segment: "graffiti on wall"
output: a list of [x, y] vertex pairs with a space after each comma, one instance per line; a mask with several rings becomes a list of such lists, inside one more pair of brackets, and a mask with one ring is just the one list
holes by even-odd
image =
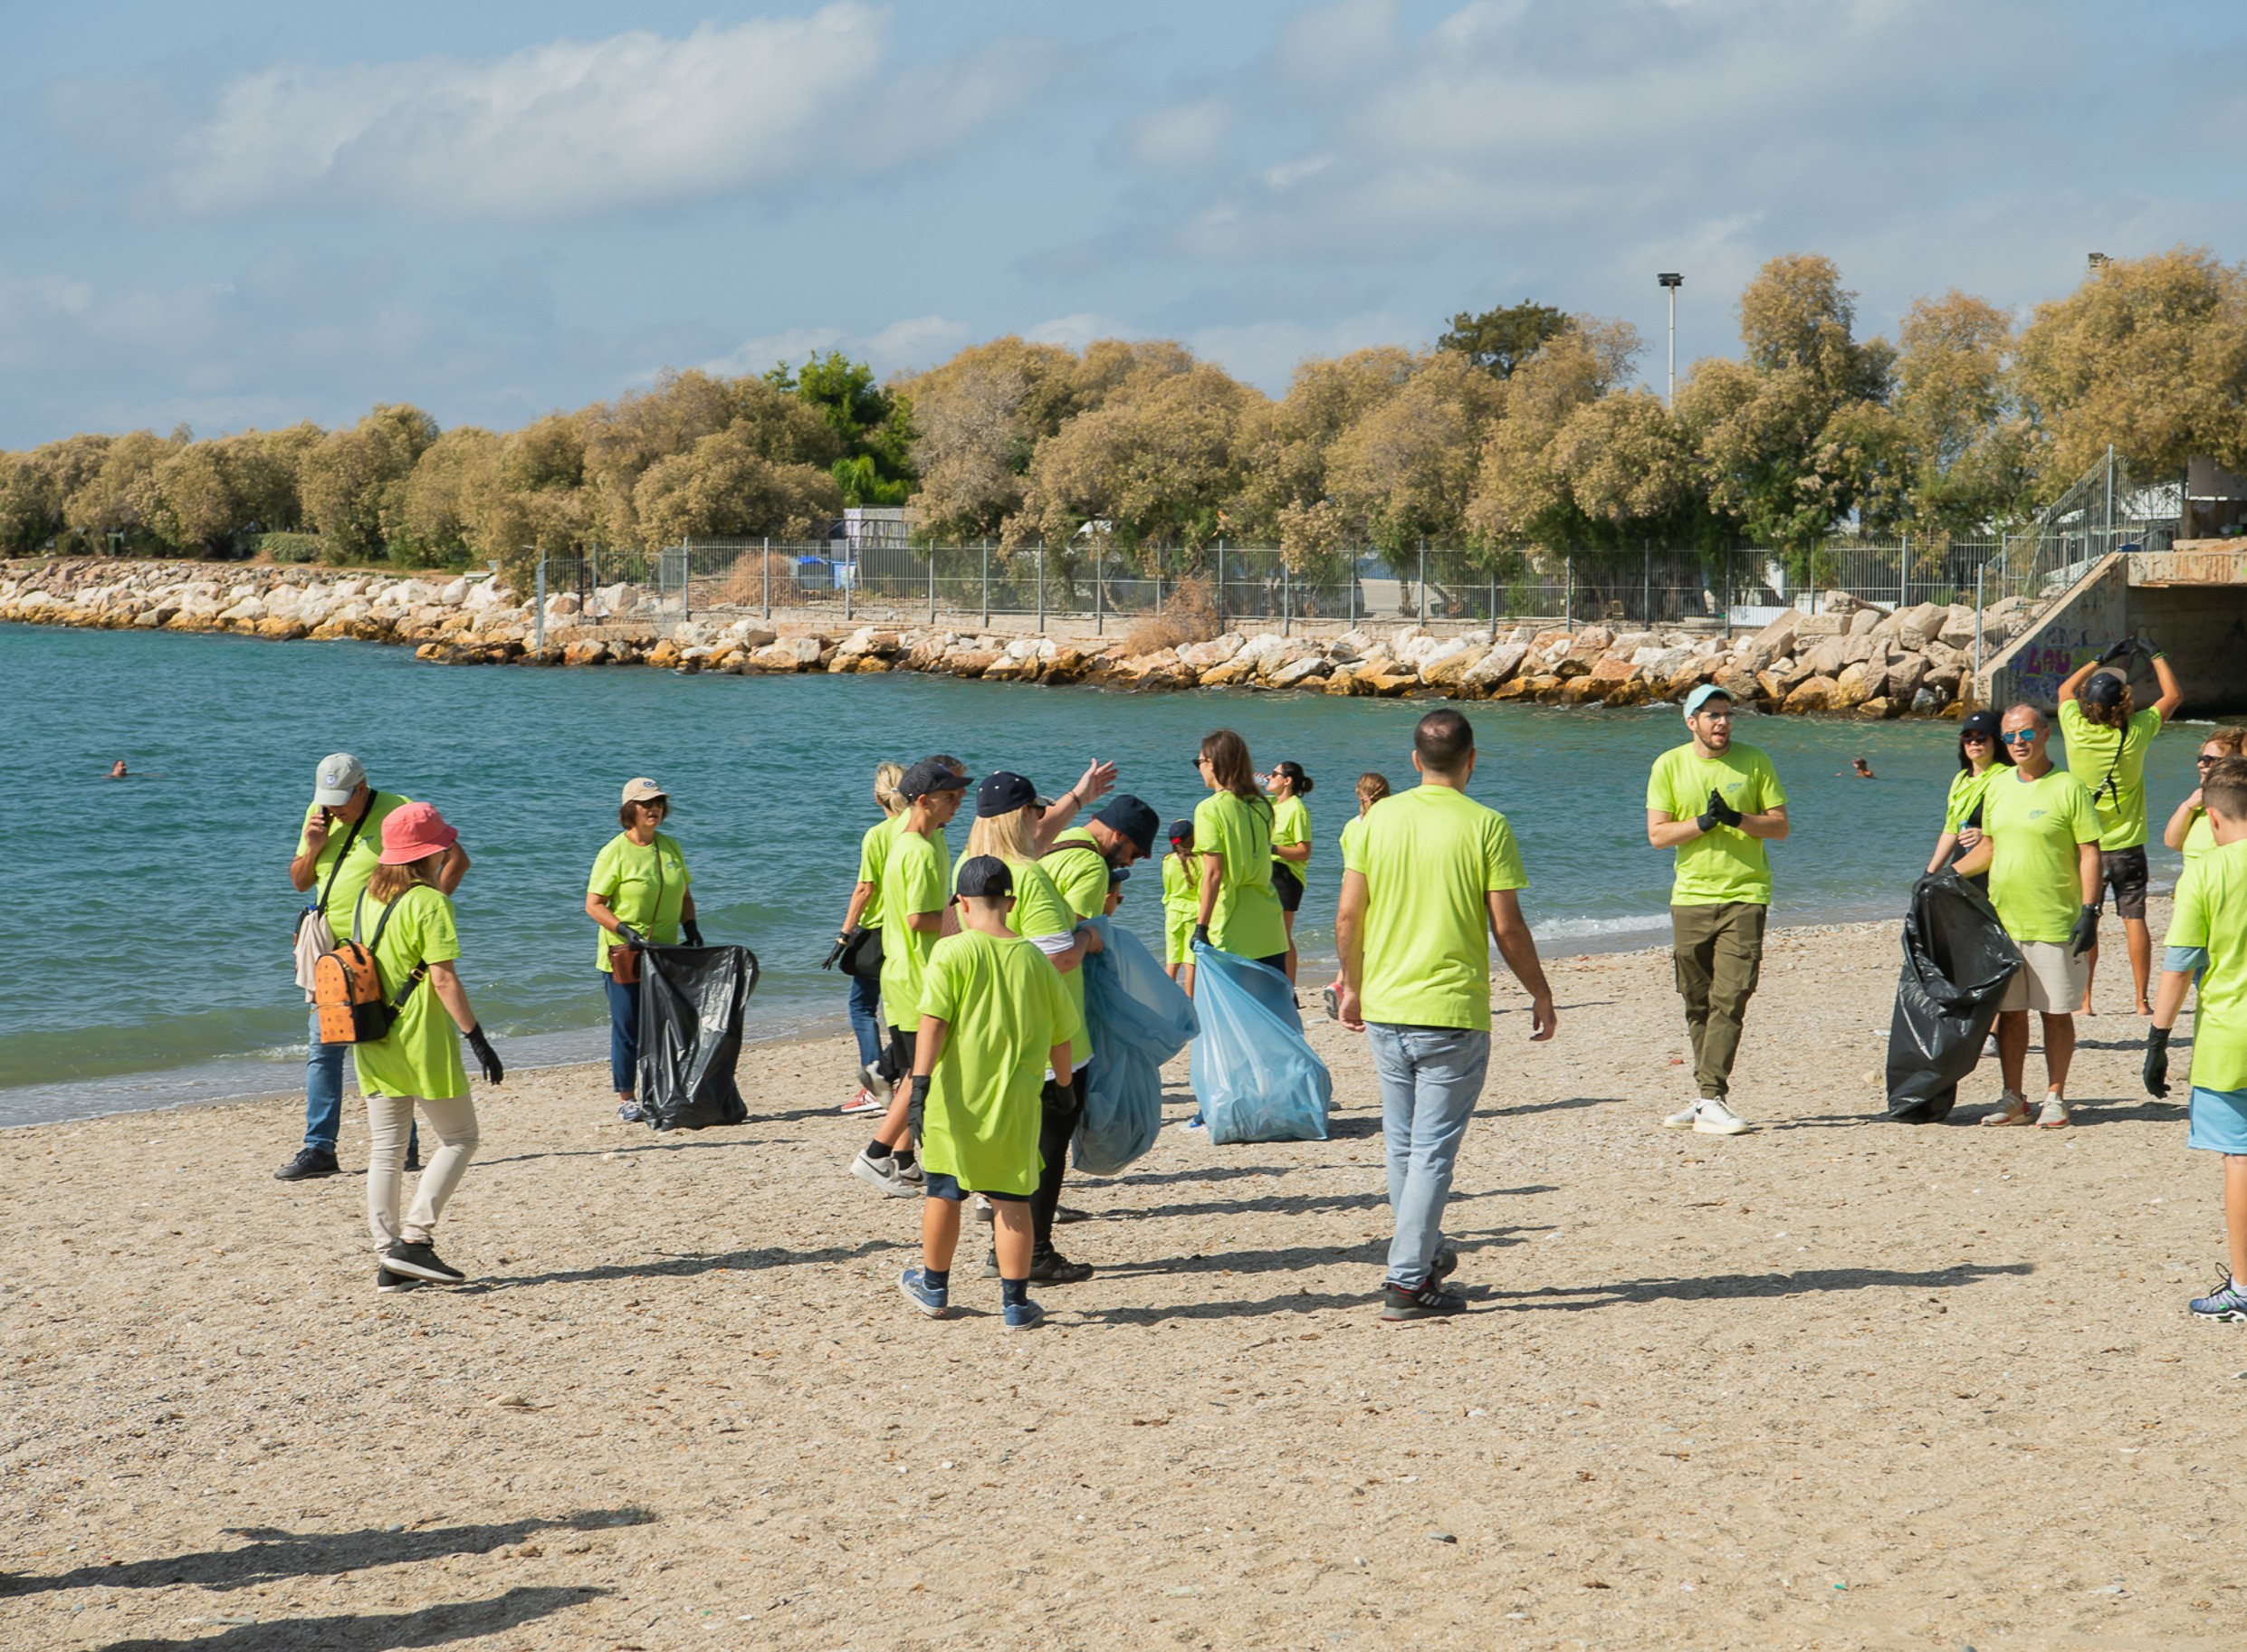
[[[2080, 625], [2053, 624], [2036, 635], [2010, 663], [2013, 699], [2049, 708], [2057, 704], [2060, 687], [2066, 678], [2094, 659], [2117, 638]], [[2147, 641], [2155, 640], [2148, 632]]]

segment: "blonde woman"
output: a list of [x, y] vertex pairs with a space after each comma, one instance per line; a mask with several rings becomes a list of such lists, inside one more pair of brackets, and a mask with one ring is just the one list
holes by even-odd
[[[1037, 946], [1063, 974], [1074, 1022], [1070, 1041], [1072, 1076], [1066, 1084], [1046, 1083], [1039, 1141], [1042, 1167], [1031, 1204], [1033, 1249], [1030, 1279], [1042, 1284], [1074, 1284], [1092, 1277], [1092, 1266], [1064, 1258], [1054, 1247], [1052, 1234], [1066, 1164], [1067, 1148], [1085, 1108], [1091, 1047], [1084, 1019], [1084, 986], [1079, 966], [1085, 956], [1102, 950], [1097, 932], [1078, 924], [1074, 912], [1039, 864], [1042, 817], [1033, 784], [1018, 774], [1002, 770], [988, 776], [978, 788], [976, 813], [960, 864], [981, 855], [1005, 861], [1013, 876], [1014, 904], [1007, 921], [1011, 931]], [[947, 909], [947, 925], [956, 923], [956, 905]], [[995, 1254], [986, 1266], [996, 1268]]]
[[[459, 948], [453, 903], [438, 884], [458, 833], [427, 803], [407, 803], [384, 818], [379, 861], [354, 907], [350, 931], [373, 953], [383, 993], [397, 1014], [382, 1038], [352, 1046], [357, 1078], [368, 1112], [368, 1221], [381, 1253], [375, 1283], [381, 1293], [409, 1289], [423, 1282], [459, 1284], [466, 1275], [440, 1259], [434, 1248], [434, 1229], [479, 1144], [477, 1123], [454, 1029], [470, 1044], [487, 1083], [501, 1084], [504, 1068], [480, 1027], [456, 970]], [[400, 1221], [402, 1166], [416, 1109], [430, 1122], [441, 1143], [419, 1179], [412, 1206]]]
[[1358, 813], [1344, 825], [1339, 836], [1340, 846], [1346, 859], [1354, 837], [1362, 828], [1362, 822], [1373, 805], [1391, 795], [1391, 787], [1385, 776], [1374, 771], [1367, 771], [1360, 776], [1355, 788]]
[[[895, 788], [904, 771], [901, 764], [886, 761], [878, 765], [874, 776], [873, 797], [884, 816], [862, 835], [858, 874], [837, 941], [839, 948], [857, 929], [878, 930], [881, 925], [880, 876], [893, 829], [907, 806]], [[860, 1084], [852, 1100], [840, 1109], [844, 1115], [882, 1112], [888, 1102], [889, 1082], [875, 1070], [887, 1041], [880, 1009], [878, 977], [851, 977], [847, 1012], [861, 1059]]]
[[[2181, 852], [2188, 864], [2215, 845], [2198, 785], [2174, 812], [2164, 830], [2163, 840], [2167, 848]], [[2247, 744], [2247, 726], [2229, 725], [2218, 727], [2204, 740], [2196, 759], [2198, 776], [2204, 780], [2214, 764], [2225, 759], [2240, 757]]]

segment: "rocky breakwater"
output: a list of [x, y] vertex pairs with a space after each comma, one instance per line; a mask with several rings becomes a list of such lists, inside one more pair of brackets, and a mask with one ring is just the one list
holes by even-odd
[[[844, 634], [721, 616], [665, 625], [649, 593], [627, 584], [549, 597], [541, 634], [531, 602], [518, 602], [487, 577], [341, 576], [314, 570], [85, 561], [0, 564], [0, 619], [62, 625], [234, 632], [276, 639], [348, 637], [415, 646], [417, 657], [444, 664], [641, 664], [693, 673], [913, 673], [1151, 691], [1196, 687], [1624, 706], [1678, 700], [1703, 683], [1721, 683], [1739, 703], [1774, 712], [1849, 714], [1865, 718], [1955, 715], [1971, 694], [1975, 616], [1969, 606], [1927, 604], [1890, 611], [1835, 592], [1814, 612], [1788, 611], [1757, 632], [1731, 638], [1690, 630], [1535, 625], [1438, 635], [1420, 626], [1313, 637], [1231, 633], [1181, 646], [1135, 653], [1129, 643], [868, 625]], [[2030, 605], [2017, 599], [1983, 612], [1984, 658], [2031, 621]]]

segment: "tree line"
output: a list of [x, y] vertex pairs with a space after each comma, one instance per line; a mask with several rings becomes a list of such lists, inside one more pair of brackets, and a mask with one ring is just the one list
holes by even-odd
[[432, 567], [521, 559], [528, 548], [645, 547], [693, 539], [813, 536], [848, 504], [912, 504], [923, 539], [1014, 548], [1096, 541], [1146, 566], [1191, 567], [1215, 540], [1276, 545], [1306, 573], [1361, 548], [1400, 553], [1422, 541], [1488, 558], [1640, 546], [1811, 548], [1840, 533], [1978, 540], [2028, 520], [2113, 444], [2139, 479], [2175, 478], [2194, 455], [2247, 472], [2247, 269], [2185, 249], [2105, 264], [2024, 319], [1957, 290], [1913, 304], [1894, 339], [1857, 337], [1854, 297], [1827, 258], [1788, 254], [1767, 263], [1738, 298], [1741, 355], [1697, 362], [1670, 405], [1632, 381], [1643, 341], [1630, 325], [1529, 302], [1455, 318], [1434, 349], [1374, 348], [1303, 364], [1276, 400], [1171, 341], [1100, 340], [1080, 350], [1005, 337], [885, 384], [837, 352], [752, 377], [668, 372], [651, 388], [502, 432], [438, 425], [418, 407], [384, 404], [348, 428], [293, 427], [198, 440], [189, 432], [80, 434], [0, 457], [0, 554], [249, 555]]

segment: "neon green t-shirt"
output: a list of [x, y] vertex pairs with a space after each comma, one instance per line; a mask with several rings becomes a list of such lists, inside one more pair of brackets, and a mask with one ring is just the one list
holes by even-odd
[[1345, 851], [1345, 871], [1361, 874], [1368, 888], [1362, 930], [1361, 1007], [1367, 1021], [1487, 1031], [1491, 1023], [1487, 893], [1526, 886], [1525, 873], [1506, 817], [1450, 788], [1424, 784], [1375, 803]]
[[[600, 894], [618, 919], [657, 945], [676, 944], [681, 914], [691, 881], [677, 841], [659, 831], [650, 844], [641, 846], [622, 832], [605, 845], [597, 856], [588, 879], [588, 893]], [[605, 928], [598, 931], [597, 968], [605, 972], [611, 970], [610, 952], [621, 941]]]
[[1109, 887], [1109, 865], [1088, 829], [1075, 826], [1057, 835], [1051, 848], [1038, 864], [1077, 918], [1089, 918], [1103, 913]]
[[2187, 863], [2198, 858], [2215, 847], [2212, 826], [2204, 810], [2196, 810], [2181, 845], [2181, 854]]
[[[443, 1100], [466, 1096], [468, 1086], [455, 1024], [425, 978], [416, 988], [382, 1040], [352, 1046], [358, 1084], [362, 1093]], [[371, 941], [379, 925], [382, 933], [374, 951], [384, 992], [394, 999], [415, 968], [423, 963], [456, 961], [460, 954], [453, 902], [440, 892], [425, 884], [402, 893], [387, 925], [381, 922], [384, 908], [369, 896], [358, 908], [360, 940]], [[348, 918], [340, 940], [350, 933]]]
[[[1271, 834], [1274, 846], [1305, 845], [1312, 842], [1311, 826], [1306, 806], [1299, 797], [1291, 796], [1275, 803]], [[1274, 854], [1275, 866], [1285, 865], [1307, 885], [1309, 861], [1289, 862]]]
[[1199, 882], [1190, 865], [1198, 864], [1198, 859], [1167, 852], [1162, 858], [1162, 898], [1166, 964], [1189, 961], [1190, 955], [1190, 941], [1199, 909]]
[[1346, 868], [1354, 839], [1362, 832], [1363, 815], [1360, 814], [1345, 823], [1339, 835], [1339, 843]]
[[2092, 723], [2075, 700], [2061, 703], [2057, 721], [2065, 744], [2066, 768], [2091, 794], [2100, 829], [2099, 843], [2102, 850], [2118, 850], [2143, 845], [2148, 837], [2144, 769], [2147, 750], [2163, 725], [2160, 711], [2152, 707], [2135, 712], [2122, 731]]
[[[368, 812], [331, 889], [326, 887], [352, 826], [341, 820], [331, 820], [326, 842], [315, 864], [315, 882], [307, 894], [308, 901], [327, 891], [322, 910], [331, 934], [338, 941], [347, 938], [355, 905], [379, 862], [382, 824], [388, 815], [410, 800], [402, 795], [378, 791], [371, 793]], [[303, 855], [308, 846], [307, 829], [320, 812], [320, 806], [312, 805], [306, 812], [292, 858]]]
[[2017, 941], [2063, 943], [2069, 940], [2082, 903], [2078, 845], [2099, 841], [2099, 826], [2086, 788], [2071, 774], [2056, 767], [2036, 781], [2026, 780], [2016, 769], [2010, 770], [1984, 794], [1984, 828], [1994, 848], [1987, 892], [2007, 933]]
[[[1071, 936], [1077, 918], [1039, 862], [1008, 860], [1014, 880], [1014, 904], [1009, 914], [1007, 926], [1018, 935], [1032, 942]], [[1075, 1017], [1070, 1037], [1072, 1062], [1081, 1065], [1088, 1062], [1092, 1052], [1084, 1011], [1084, 980], [1081, 968], [1059, 974]], [[956, 890], [959, 868], [970, 856], [964, 850], [952, 867], [953, 886]], [[1105, 882], [1104, 861], [1102, 893], [1104, 900]]]
[[[1735, 742], [1719, 757], [1703, 759], [1690, 742], [1665, 752], [1652, 767], [1647, 789], [1646, 808], [1668, 813], [1673, 820], [1693, 820], [1707, 811], [1712, 788], [1743, 814], [1763, 813], [1784, 805], [1788, 798], [1768, 758], [1761, 750]], [[1721, 826], [1676, 847], [1672, 905], [1772, 902], [1773, 888], [1765, 843], [1735, 827]]]
[[881, 878], [891, 833], [903, 816], [887, 816], [869, 828], [862, 836], [860, 858], [856, 882], [871, 884], [874, 888], [859, 918], [860, 927], [873, 931], [881, 927]]
[[908, 917], [942, 912], [950, 900], [940, 845], [930, 837], [900, 825], [892, 832], [880, 881], [884, 898], [883, 953], [879, 988], [887, 1025], [910, 1030], [918, 1028], [923, 979], [927, 961], [939, 938], [935, 931], [913, 930], [907, 921]]
[[1198, 856], [1219, 856], [1222, 870], [1210, 927], [1211, 943], [1219, 950], [1254, 960], [1286, 952], [1288, 943], [1283, 912], [1271, 880], [1271, 809], [1261, 798], [1253, 804], [1229, 792], [1212, 792], [1194, 810], [1194, 843]]
[[2214, 846], [2188, 863], [2176, 886], [2172, 920], [2165, 941], [2167, 947], [2205, 947], [2209, 963], [2199, 983], [2190, 1081], [2195, 1086], [2225, 1093], [2247, 1089], [2247, 841]]
[[1032, 942], [964, 930], [938, 942], [927, 962], [921, 1008], [949, 1027], [942, 1054], [933, 1067], [920, 1151], [927, 1171], [954, 1176], [966, 1189], [1028, 1195], [1036, 1189], [1042, 1163], [1037, 1143], [1042, 1120], [1041, 1084], [1054, 1046], [1069, 1041], [1075, 1018], [1059, 975]]
[[1969, 769], [1962, 769], [1953, 778], [1947, 795], [1944, 831], [1955, 835], [1964, 828], [1978, 805], [1982, 804], [1989, 786], [1995, 778], [2009, 772], [2008, 766], [1994, 762], [1977, 777]]

